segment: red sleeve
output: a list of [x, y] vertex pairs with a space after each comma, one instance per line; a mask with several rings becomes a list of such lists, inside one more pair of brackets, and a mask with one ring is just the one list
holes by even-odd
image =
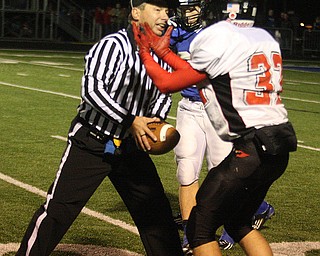
[[150, 76], [154, 83], [162, 93], [171, 93], [180, 91], [193, 85], [207, 78], [206, 74], [193, 69], [189, 63], [183, 60], [172, 52], [171, 52], [164, 56], [163, 60], [169, 64], [174, 70], [172, 73], [170, 73], [160, 67], [162, 66], [155, 62], [151, 55], [147, 52], [140, 52], [143, 62], [147, 70], [148, 75]]

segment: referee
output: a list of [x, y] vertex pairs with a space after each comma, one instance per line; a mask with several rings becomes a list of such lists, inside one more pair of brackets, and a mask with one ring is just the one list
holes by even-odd
[[[178, 231], [173, 220], [171, 208], [154, 164], [146, 151], [151, 148], [145, 135], [155, 136], [147, 127], [148, 122], [166, 118], [171, 106], [171, 96], [160, 93], [148, 75], [140, 59], [134, 39], [131, 24], [129, 27], [104, 37], [90, 49], [85, 58], [85, 68], [82, 80], [82, 101], [78, 109], [78, 114], [72, 122], [69, 132], [67, 146], [62, 158], [54, 181], [49, 189], [45, 203], [36, 211], [26, 231], [19, 249], [16, 255], [32, 255], [36, 256], [49, 255], [60, 241], [89, 199], [107, 175], [124, 202], [138, 229], [147, 255], [170, 256], [176, 256], [183, 255]], [[131, 19], [138, 24], [147, 22], [155, 34], [161, 36], [165, 30], [168, 17], [168, 4], [171, 0], [131, 0]], [[154, 55], [155, 60], [165, 69], [170, 70], [169, 66], [160, 60]]]

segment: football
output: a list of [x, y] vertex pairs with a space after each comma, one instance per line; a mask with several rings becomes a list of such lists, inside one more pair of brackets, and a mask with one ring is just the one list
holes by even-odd
[[152, 137], [147, 136], [148, 141], [151, 147], [151, 149], [147, 152], [150, 154], [155, 155], [159, 155], [164, 154], [168, 152], [174, 148], [177, 144], [179, 142], [180, 136], [179, 132], [170, 124], [164, 121], [159, 121], [161, 122], [154, 122], [148, 123], [148, 126], [150, 130], [154, 133], [157, 138], [157, 141], [155, 142], [150, 138]]

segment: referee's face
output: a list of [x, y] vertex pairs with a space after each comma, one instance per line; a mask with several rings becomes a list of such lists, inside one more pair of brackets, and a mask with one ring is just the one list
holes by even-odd
[[169, 18], [168, 15], [169, 10], [165, 7], [161, 7], [154, 5], [148, 4], [147, 3], [143, 9], [139, 9], [138, 14], [138, 23], [142, 24], [147, 23], [155, 34], [159, 36], [161, 36], [165, 30], [167, 26], [167, 22]]

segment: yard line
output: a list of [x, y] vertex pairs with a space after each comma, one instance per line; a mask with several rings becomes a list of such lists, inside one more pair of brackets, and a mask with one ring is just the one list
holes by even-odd
[[[76, 96], [68, 94], [56, 92], [53, 91], [40, 89], [31, 87], [18, 85], [4, 82], [2, 81], [0, 81], [0, 85], [3, 85], [17, 88], [29, 90], [35, 91], [52, 94], [55, 95], [66, 97], [77, 99], [82, 99], [78, 96]], [[297, 98], [285, 97], [281, 97], [284, 99], [296, 101], [319, 104], [320, 103], [319, 101], [307, 100]], [[168, 116], [169, 120], [170, 119], [176, 120], [176, 118], [171, 116]]]
[[19, 63], [32, 65], [37, 66], [54, 68], [67, 70], [74, 71], [78, 71], [83, 72], [83, 67], [82, 69], [78, 68], [68, 67], [65, 65], [71, 65], [73, 64], [63, 63], [56, 63], [40, 61], [23, 61], [19, 60], [7, 59], [0, 58], [0, 65], [1, 63], [10, 64], [17, 64]]
[[[68, 94], [62, 93], [46, 90], [30, 87], [18, 85], [4, 82], [0, 81], [0, 85], [4, 85], [17, 88], [29, 90], [41, 92], [51, 94], [65, 97], [72, 98], [80, 100], [82, 99], [78, 96], [76, 96]], [[176, 120], [176, 117], [170, 116], [168, 116], [168, 119]]]
[[[31, 50], [25, 49], [24, 48], [23, 53], [16, 53], [16, 49], [2, 49], [0, 52], [0, 56], [13, 57], [11, 56], [18, 57], [24, 57], [43, 58], [66, 58], [79, 59], [83, 59], [83, 54], [85, 54], [81, 51], [77, 52], [80, 54], [78, 56], [66, 55], [66, 51], [50, 50], [41, 50], [37, 51], [41, 54], [36, 54], [32, 53], [36, 50]], [[43, 52], [48, 53], [54, 53], [51, 55], [43, 55]], [[70, 52], [74, 55], [75, 52], [74, 51]], [[25, 52], [32, 52], [27, 54]], [[59, 53], [59, 55], [55, 54], [58, 53]]]
[[[77, 99], [82, 99], [78, 96], [76, 96], [68, 94], [57, 92], [52, 91], [48, 90], [44, 90], [42, 89], [25, 86], [18, 85], [4, 82], [0, 80], [0, 84], [12, 87], [23, 89], [35, 91], [47, 93], [56, 95], [66, 97]], [[297, 98], [285, 97], [281, 97], [284, 99], [297, 101], [311, 103], [319, 104], [320, 102], [320, 101], [306, 100]]]
[[299, 147], [312, 150], [314, 151], [318, 151], [319, 153], [320, 149], [320, 148], [316, 148], [312, 147], [299, 144], [298, 143], [298, 147]]
[[[290, 68], [289, 65], [286, 69], [286, 67], [282, 68], [287, 71], [291, 71], [305, 73], [316, 73], [318, 72], [319, 74], [319, 67], [310, 67], [309, 70], [299, 69], [299, 67], [291, 66]], [[305, 67], [306, 69], [309, 67]], [[314, 68], [313, 70], [311, 69]]]
[[57, 135], [51, 135], [50, 137], [54, 138], [67, 142], [68, 139], [65, 137]]
[[[64, 54], [58, 55], [46, 55], [36, 54], [38, 55], [32, 54], [25, 54], [21, 53], [21, 54], [4, 53], [0, 51], [0, 56], [11, 57], [11, 56], [20, 57], [28, 57], [49, 58], [68, 58], [79, 59], [83, 59], [83, 55], [79, 56], [75, 56], [63, 55]], [[47, 63], [44, 63], [36, 61], [24, 61], [12, 59], [6, 59], [0, 58], [1, 60], [6, 61], [13, 61], [22, 63], [27, 64], [56, 68], [59, 68], [67, 70], [79, 71], [82, 72], [84, 68], [80, 69], [76, 68], [64, 67], [65, 63], [61, 63], [62, 67], [58, 65], [60, 63], [56, 63], [57, 65], [51, 65]], [[318, 82], [312, 82], [297, 80], [285, 79], [286, 82], [295, 82], [300, 84], [302, 83], [316, 85], [320, 85], [320, 83]], [[303, 72], [300, 70], [295, 70], [287, 69], [290, 71], [299, 72]], [[60, 53], [60, 51], [45, 51], [48, 52], [54, 52], [52, 53], [58, 52]], [[62, 54], [64, 52], [62, 51], [61, 51]], [[81, 53], [82, 55], [82, 52], [78, 52]], [[309, 73], [308, 70], [307, 73]]]
[[[68, 94], [62, 93], [46, 90], [30, 87], [13, 84], [0, 81], [0, 85], [3, 85], [17, 88], [35, 91], [52, 94], [55, 95], [71, 98], [78, 99], [78, 100], [82, 99], [80, 97]], [[310, 103], [314, 103], [319, 104], [320, 102], [318, 101], [313, 101], [300, 99], [296, 98], [282, 97], [284, 99], [292, 100]], [[316, 148], [308, 147], [309, 146], [304, 146], [300, 145], [300, 147], [301, 147], [317, 151], [320, 151]], [[168, 119], [176, 120], [176, 118], [172, 116], [168, 116]]]
[[176, 117], [175, 117], [168, 115], [167, 118], [169, 119], [176, 120]]
[[[94, 217], [103, 221], [114, 225], [138, 235], [138, 231], [136, 227], [117, 219], [114, 219], [99, 212], [94, 211], [88, 208], [84, 207], [82, 211], [82, 213], [83, 213], [92, 217]], [[39, 195], [43, 197], [46, 197], [46, 192], [39, 189], [33, 186], [19, 181], [11, 177], [0, 172], [0, 179], [1, 179], [7, 182], [23, 189], [34, 194]]]
[[312, 103], [319, 104], [320, 102], [320, 101], [308, 100], [304, 100], [297, 98], [286, 97], [282, 97], [280, 98], [290, 100], [303, 102]]
[[[297, 144], [297, 146], [302, 148], [311, 150], [316, 151], [320, 151], [320, 148], [317, 148], [303, 145], [299, 144]], [[50, 137], [58, 139], [63, 141], [67, 141], [67, 138], [62, 136], [56, 135], [51, 135]], [[297, 141], [300, 142], [302, 141]], [[173, 116], [172, 118], [174, 118]]]
[[72, 98], [80, 100], [81, 98], [78, 96], [76, 96], [68, 94], [57, 92], [52, 91], [48, 90], [44, 90], [42, 89], [36, 88], [25, 86], [18, 85], [4, 82], [2, 81], [0, 81], [0, 84], [3, 85], [17, 88], [29, 90], [41, 92], [45, 93], [52, 94], [65, 97]]
[[285, 83], [290, 82], [288, 83], [301, 84], [307, 84], [316, 85], [320, 85], [320, 83], [318, 82], [312, 82], [308, 81], [296, 80], [287, 79], [286, 78]]

